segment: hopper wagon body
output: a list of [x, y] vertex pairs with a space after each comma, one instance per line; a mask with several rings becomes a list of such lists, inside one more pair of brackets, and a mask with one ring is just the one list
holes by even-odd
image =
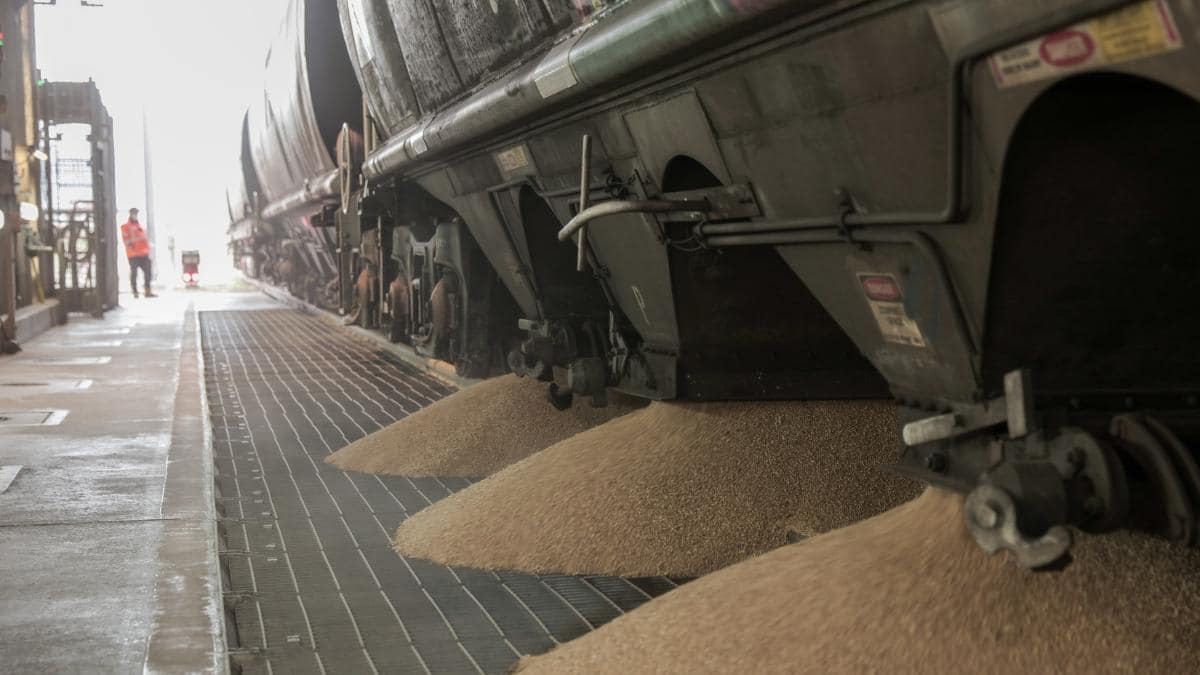
[[1200, 148], [1200, 3], [1195, 0], [965, 0], [954, 2], [819, 0], [682, 0], [455, 2], [448, 0], [295, 2], [267, 63], [263, 100], [249, 102], [238, 185], [229, 192], [230, 217], [242, 268], [477, 377], [507, 370], [548, 380], [556, 367], [569, 375], [548, 391], [555, 405], [602, 404], [609, 389], [659, 400], [843, 399], [893, 397], [902, 408], [904, 449], [897, 466], [914, 477], [966, 493], [975, 537], [1035, 567], [1059, 557], [1069, 543], [1066, 524], [1097, 530], [1132, 525], [1192, 544], [1199, 538], [1200, 478], [1195, 449], [1200, 445], [1200, 316], [1200, 234], [1188, 215]]

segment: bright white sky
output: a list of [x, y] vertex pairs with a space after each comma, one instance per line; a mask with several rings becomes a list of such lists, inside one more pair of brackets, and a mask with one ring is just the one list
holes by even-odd
[[105, 0], [102, 8], [81, 7], [79, 0], [59, 0], [56, 6], [38, 6], [36, 14], [38, 64], [45, 79], [55, 81], [95, 80], [114, 122], [118, 223], [132, 205], [142, 209], [145, 222], [145, 186], [143, 164], [143, 111], [149, 123], [160, 280], [171, 273], [167, 250], [168, 234], [175, 237], [177, 258], [182, 249], [200, 248], [204, 281], [219, 282], [232, 278], [232, 267], [227, 253], [225, 189], [237, 167], [242, 114], [251, 97], [261, 95], [263, 64], [270, 40], [276, 33], [287, 0]]

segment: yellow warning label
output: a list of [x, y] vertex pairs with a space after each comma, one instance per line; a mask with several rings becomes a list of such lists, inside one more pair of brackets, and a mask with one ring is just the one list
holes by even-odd
[[1093, 29], [1106, 58], [1111, 62], [1131, 60], [1163, 52], [1181, 45], [1166, 3], [1161, 1], [1145, 2], [1133, 5], [1093, 21]]
[[989, 64], [998, 87], [1009, 87], [1078, 71], [1150, 56], [1181, 48], [1182, 39], [1166, 0], [1147, 0], [1043, 36], [997, 53], [990, 57]]

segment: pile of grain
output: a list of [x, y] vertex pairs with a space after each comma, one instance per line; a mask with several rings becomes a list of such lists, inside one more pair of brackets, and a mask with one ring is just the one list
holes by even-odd
[[545, 383], [511, 374], [482, 382], [436, 402], [330, 455], [325, 461], [343, 470], [414, 477], [483, 477], [557, 442], [631, 411], [642, 404], [636, 399], [618, 395], [610, 396], [610, 406], [596, 409], [583, 399], [567, 411], [556, 411], [547, 401]]
[[403, 524], [396, 534], [396, 549], [404, 554], [452, 565], [544, 573], [697, 576], [785, 544], [789, 527], [807, 535], [848, 525], [909, 500], [919, 492], [916, 483], [880, 472], [879, 466], [894, 459], [898, 441], [894, 406], [888, 401], [853, 402], [658, 403], [563, 441], [427, 508]]
[[1200, 553], [1131, 533], [1077, 537], [1074, 563], [1061, 572], [1033, 572], [1019, 569], [1002, 555], [987, 558], [974, 544], [963, 521], [961, 497], [932, 489], [917, 500], [862, 523], [789, 546], [685, 585], [600, 629], [546, 655], [524, 661], [520, 673], [743, 672], [1196, 672], [1200, 669]]

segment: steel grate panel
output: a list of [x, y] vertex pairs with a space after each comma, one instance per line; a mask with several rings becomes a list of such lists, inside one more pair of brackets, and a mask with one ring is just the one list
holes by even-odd
[[590, 626], [597, 627], [614, 619], [622, 613], [610, 600], [587, 583], [580, 584], [578, 578], [556, 575], [542, 577], [542, 583], [547, 586], [557, 595], [561, 597], [578, 612]]
[[635, 585], [631, 584], [628, 580], [609, 577], [588, 577], [584, 580], [608, 600], [614, 604], [620, 612], [628, 612], [652, 598]]
[[439, 381], [313, 317], [289, 310], [201, 312], [206, 385], [211, 411], [228, 599], [236, 625], [232, 662], [244, 672], [386, 672], [419, 673], [506, 672], [521, 655], [539, 653], [582, 634], [674, 586], [670, 579], [626, 580], [603, 577], [534, 576], [455, 569], [398, 556], [391, 549], [391, 535], [407, 516], [471, 483], [462, 479], [413, 479], [346, 474], [322, 462], [329, 453], [452, 392]]

